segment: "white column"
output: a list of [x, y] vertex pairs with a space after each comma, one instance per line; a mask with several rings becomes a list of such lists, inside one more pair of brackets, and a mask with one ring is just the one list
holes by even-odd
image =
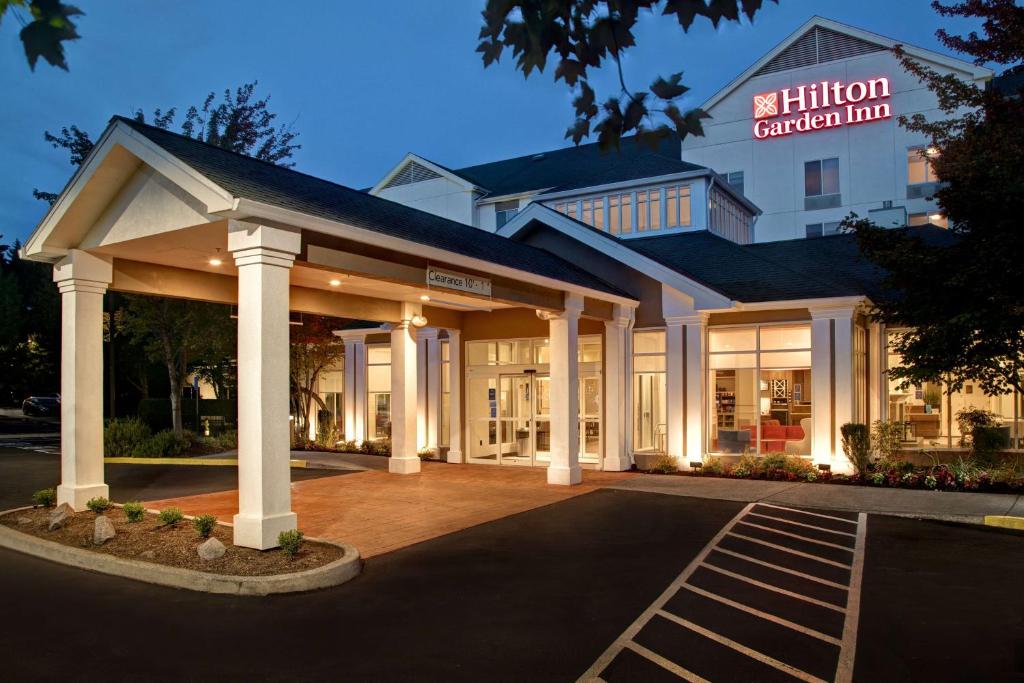
[[447, 457], [448, 463], [459, 463], [463, 461], [462, 446], [462, 413], [461, 400], [462, 394], [461, 331], [456, 329], [448, 329], [449, 349], [449, 362], [448, 366], [449, 378], [449, 446]]
[[634, 307], [615, 305], [613, 311], [613, 319], [605, 322], [604, 348], [605, 348], [603, 373], [604, 385], [604, 448], [603, 469], [610, 471], [624, 471], [630, 468], [631, 460], [627, 445], [627, 437], [629, 430], [630, 404], [627, 399], [628, 390], [632, 375], [630, 346], [628, 340], [635, 311]]
[[547, 473], [548, 484], [572, 485], [582, 483], [582, 474], [579, 462], [579, 387], [578, 346], [578, 320], [583, 307], [582, 297], [574, 294], [565, 294], [565, 310], [560, 314], [546, 316], [549, 320], [551, 424], [551, 440], [550, 461]]
[[344, 369], [344, 417], [345, 439], [360, 444], [365, 440], [366, 360], [365, 333], [347, 334], [342, 331], [337, 333], [343, 339], [345, 352]]
[[389, 462], [389, 472], [403, 474], [420, 472], [420, 462], [417, 452], [417, 362], [416, 329], [412, 322], [419, 314], [419, 308], [411, 304], [402, 304], [402, 320], [396, 324], [391, 331], [391, 433], [392, 452]]
[[440, 365], [441, 355], [437, 329], [431, 329], [426, 337], [426, 397], [427, 401], [426, 422], [426, 434], [425, 447], [437, 451], [439, 440], [441, 390], [440, 375]]
[[887, 350], [883, 325], [876, 322], [870, 322], [868, 329], [867, 337], [868, 347], [868, 405], [869, 417], [865, 420], [869, 425], [872, 421], [885, 419], [887, 397], [885, 389], [886, 385], [884, 375]]
[[280, 229], [231, 221], [229, 225], [228, 246], [238, 269], [238, 478], [239, 512], [234, 518], [234, 544], [263, 550], [276, 547], [279, 533], [297, 528], [297, 519], [290, 506], [289, 365], [289, 275], [295, 256], [301, 249], [300, 233]]
[[834, 463], [835, 454], [842, 454], [840, 426], [852, 419], [853, 400], [852, 341], [854, 308], [850, 305], [810, 308], [812, 323], [812, 411], [813, 421], [812, 454], [815, 463], [833, 465], [833, 471], [846, 470], [845, 459], [840, 463]]
[[667, 453], [681, 469], [686, 466], [684, 455], [685, 447], [684, 439], [685, 429], [684, 403], [685, 399], [685, 362], [683, 351], [684, 326], [687, 318], [679, 317], [666, 317], [666, 407]]
[[834, 422], [834, 455], [843, 456], [841, 426], [853, 420], [855, 383], [853, 373], [853, 310], [848, 308], [845, 312], [838, 313], [834, 319], [834, 343], [833, 347], [834, 387], [835, 394], [833, 424]]
[[685, 319], [685, 456], [684, 467], [689, 469], [689, 463], [702, 461], [705, 448], [706, 398], [705, 389], [707, 374], [705, 370], [705, 344], [708, 314], [699, 314]]
[[425, 328], [416, 331], [417, 378], [416, 383], [416, 391], [417, 449], [427, 448], [428, 439], [428, 396], [427, 373], [427, 343], [426, 336], [432, 331]]
[[57, 489], [58, 503], [67, 503], [77, 511], [84, 510], [86, 501], [95, 497], [109, 497], [109, 490], [104, 481], [103, 450], [103, 295], [112, 279], [111, 262], [74, 248], [54, 266], [53, 279], [57, 283], [61, 299], [61, 482]]
[[831, 346], [832, 320], [827, 317], [817, 317], [812, 310], [811, 337], [812, 350], [811, 369], [812, 403], [812, 450], [813, 460], [816, 464], [831, 463], [832, 448], [831, 444], [832, 434], [832, 350]]

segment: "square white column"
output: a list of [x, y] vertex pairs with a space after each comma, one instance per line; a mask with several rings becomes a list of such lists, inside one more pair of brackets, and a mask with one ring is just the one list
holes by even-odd
[[366, 367], [365, 333], [348, 335], [341, 332], [336, 334], [342, 337], [344, 345], [344, 391], [343, 402], [345, 439], [360, 444], [365, 440]]
[[834, 317], [833, 361], [835, 397], [834, 401], [833, 430], [834, 454], [846, 459], [842, 449], [841, 426], [853, 421], [855, 384], [853, 374], [853, 337], [854, 333], [853, 310], [848, 310]]
[[77, 511], [84, 510], [87, 500], [96, 497], [109, 497], [109, 489], [104, 480], [103, 443], [103, 295], [112, 279], [112, 267], [110, 262], [80, 250], [73, 250], [53, 267], [53, 276], [61, 295], [61, 482], [57, 489], [58, 503], [67, 503]]
[[276, 547], [279, 533], [297, 528], [297, 517], [290, 507], [289, 362], [289, 275], [295, 256], [302, 246], [299, 233], [266, 226], [250, 225], [233, 221], [229, 224], [228, 249], [233, 254], [238, 271], [238, 480], [239, 512], [234, 518], [234, 544], [263, 550]]
[[887, 408], [886, 379], [885, 375], [887, 355], [887, 342], [883, 324], [876, 322], [870, 322], [868, 329], [867, 337], [868, 349], [868, 415], [865, 421], [869, 425], [873, 421], [886, 419]]
[[417, 330], [416, 336], [417, 372], [416, 391], [417, 449], [427, 448], [428, 436], [428, 396], [427, 373], [427, 344], [426, 335], [431, 331], [424, 328]]
[[403, 474], [420, 472], [420, 462], [417, 452], [417, 362], [416, 329], [412, 321], [419, 316], [419, 309], [410, 304], [403, 304], [402, 320], [396, 324], [391, 331], [391, 435], [392, 452], [389, 461], [389, 472]]
[[609, 471], [625, 471], [631, 467], [631, 459], [627, 444], [630, 427], [631, 405], [628, 396], [632, 373], [632, 359], [630, 338], [635, 308], [615, 304], [613, 311], [613, 319], [605, 322], [604, 349], [604, 446], [603, 469]]
[[436, 451], [439, 443], [441, 388], [440, 375], [441, 353], [437, 329], [431, 329], [426, 336], [425, 360], [426, 364], [426, 396], [427, 402], [425, 447]]
[[830, 318], [824, 317], [814, 318], [812, 313], [811, 333], [812, 355], [811, 361], [812, 409], [812, 451], [813, 459], [816, 464], [830, 464], [832, 452], [832, 414], [831, 410], [832, 396], [832, 322]]
[[812, 388], [812, 453], [815, 464], [829, 464], [833, 466], [833, 471], [848, 470], [845, 456], [840, 464], [835, 462], [836, 455], [842, 455], [840, 426], [851, 420], [853, 405], [852, 348], [853, 319], [854, 308], [848, 305], [811, 308], [812, 358], [811, 380]]
[[707, 374], [705, 370], [705, 342], [707, 335], [707, 314], [698, 314], [684, 320], [685, 329], [685, 458], [683, 465], [686, 469], [690, 468], [689, 463], [702, 461], [705, 448], [706, 410], [707, 402], [705, 388], [707, 380]]
[[448, 463], [459, 463], [463, 461], [462, 446], [462, 409], [461, 405], [462, 391], [462, 362], [461, 331], [456, 329], [448, 329], [449, 351], [448, 375], [449, 397], [449, 433], [447, 459]]
[[684, 335], [686, 318], [676, 317], [666, 317], [666, 407], [667, 453], [680, 469], [686, 466], [684, 455], [685, 447], [685, 414], [684, 409], [686, 388], [685, 383]]
[[579, 374], [578, 351], [578, 320], [583, 308], [582, 296], [566, 294], [565, 299], [565, 310], [560, 314], [548, 314], [549, 326], [551, 429], [550, 461], [547, 473], [548, 484], [572, 485], [582, 483], [582, 473], [579, 461]]

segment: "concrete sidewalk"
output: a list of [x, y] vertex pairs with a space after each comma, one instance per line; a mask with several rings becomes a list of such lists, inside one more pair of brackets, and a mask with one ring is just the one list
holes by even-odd
[[772, 503], [791, 506], [852, 511], [899, 516], [982, 524], [986, 515], [1024, 516], [1024, 499], [1022, 495], [928, 491], [831, 484], [819, 484], [703, 477], [638, 474], [623, 481], [609, 484], [607, 488], [722, 500]]

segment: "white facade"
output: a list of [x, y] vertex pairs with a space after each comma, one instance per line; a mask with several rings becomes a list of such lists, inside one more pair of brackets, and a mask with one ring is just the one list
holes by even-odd
[[[853, 211], [863, 218], [890, 202], [893, 207], [905, 207], [906, 215], [934, 215], [937, 206], [928, 199], [930, 187], [913, 188], [908, 175], [907, 151], [924, 146], [928, 140], [901, 127], [897, 118], [921, 113], [928, 117], [940, 116], [935, 96], [912, 75], [903, 70], [890, 48], [895, 41], [816, 17], [703, 105], [712, 118], [704, 124], [705, 136], [685, 138], [681, 155], [685, 161], [710, 167], [722, 175], [743, 172], [743, 193], [763, 211], [755, 226], [755, 241], [771, 241], [806, 237], [808, 225], [836, 223]], [[887, 78], [891, 96], [871, 102], [890, 105], [889, 117], [853, 125], [846, 123], [845, 106], [831, 106], [812, 113], [838, 113], [844, 123], [836, 127], [762, 139], [755, 138], [754, 95], [789, 91], [794, 96], [798, 87], [828, 82], [845, 84]], [[839, 201], [806, 201], [805, 162], [838, 158]], [[941, 73], [954, 73], [967, 80], [982, 82], [992, 76], [990, 71], [936, 53], [907, 47], [907, 53]], [[849, 54], [854, 56], [826, 61], [823, 56]], [[817, 204], [835, 204], [826, 208], [811, 208]], [[798, 64], [795, 68], [777, 69], [788, 64]]]

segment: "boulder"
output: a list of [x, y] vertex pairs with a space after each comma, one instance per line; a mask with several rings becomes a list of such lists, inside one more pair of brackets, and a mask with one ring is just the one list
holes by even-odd
[[144, 550], [139, 555], [140, 558], [150, 560], [155, 559], [155, 552], [152, 550]]
[[218, 539], [211, 537], [199, 546], [197, 550], [200, 557], [204, 560], [208, 561], [220, 558], [225, 554], [226, 548]]
[[93, 543], [96, 545], [102, 545], [107, 541], [115, 537], [116, 533], [112, 523], [105, 515], [99, 515], [95, 521], [94, 528]]
[[62, 503], [53, 510], [50, 514], [48, 528], [49, 531], [53, 531], [62, 527], [65, 523], [75, 512], [68, 503]]
[[20, 516], [17, 520], [18, 524], [23, 526], [32, 525], [32, 519], [28, 517], [24, 516]]

